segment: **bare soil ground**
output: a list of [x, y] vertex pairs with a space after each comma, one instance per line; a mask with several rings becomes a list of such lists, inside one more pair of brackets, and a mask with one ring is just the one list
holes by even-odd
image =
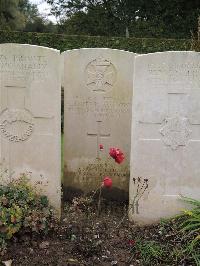
[[40, 266], [44, 265], [75, 266], [86, 266], [99, 265], [103, 266], [112, 265], [128, 266], [143, 265], [197, 265], [189, 252], [184, 252], [184, 246], [188, 243], [188, 239], [184, 239], [183, 235], [179, 233], [177, 223], [175, 220], [144, 227], [139, 227], [132, 223], [130, 223], [126, 216], [121, 224], [121, 221], [127, 211], [127, 205], [121, 206], [114, 203], [103, 203], [100, 215], [97, 215], [97, 210], [96, 206], [79, 202], [78, 204], [65, 204], [63, 208], [63, 213], [61, 221], [56, 227], [54, 231], [45, 236], [37, 235], [19, 234], [8, 246], [7, 252], [0, 261], [12, 260], [12, 266], [30, 266], [35, 265]]

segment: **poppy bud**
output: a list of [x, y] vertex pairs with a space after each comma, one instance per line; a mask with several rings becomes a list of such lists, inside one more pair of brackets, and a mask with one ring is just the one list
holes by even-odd
[[103, 186], [107, 188], [111, 188], [112, 186], [112, 179], [111, 178], [107, 176], [107, 178], [106, 176], [103, 180]]
[[104, 149], [103, 144], [99, 144], [99, 149], [102, 150]]

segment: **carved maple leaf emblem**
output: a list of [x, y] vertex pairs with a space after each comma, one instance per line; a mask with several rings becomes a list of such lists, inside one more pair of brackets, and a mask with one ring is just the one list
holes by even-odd
[[163, 122], [162, 128], [160, 130], [161, 135], [163, 136], [163, 141], [166, 145], [171, 147], [174, 151], [175, 150], [180, 146], [185, 146], [187, 143], [190, 135], [192, 131], [190, 129], [190, 124], [188, 118], [184, 117], [176, 116], [172, 117], [170, 117], [165, 119]]

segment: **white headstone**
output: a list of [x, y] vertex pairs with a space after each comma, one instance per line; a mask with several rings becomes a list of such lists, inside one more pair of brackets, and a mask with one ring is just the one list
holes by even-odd
[[[104, 48], [93, 48], [68, 51], [63, 53], [64, 59], [64, 76], [65, 98], [65, 116], [64, 120], [65, 142], [64, 156], [65, 164], [65, 177], [64, 182], [66, 194], [77, 189], [88, 192], [99, 187], [104, 176], [109, 175], [113, 179], [114, 187], [127, 192], [129, 179], [129, 164], [131, 120], [131, 104], [132, 98], [134, 54], [129, 52]], [[118, 165], [111, 159], [108, 159], [109, 147], [118, 147], [125, 153], [126, 159], [122, 164]], [[104, 150], [100, 152], [99, 144], [104, 145]]]
[[195, 198], [200, 198], [200, 53], [190, 52], [165, 52], [152, 54], [137, 56], [135, 60], [134, 89], [134, 99], [133, 101], [131, 163], [130, 196], [130, 219], [145, 224], [157, 221], [162, 217], [170, 217], [180, 212], [184, 206], [180, 199], [180, 195]]
[[0, 47], [0, 155], [1, 167], [8, 170], [9, 175], [13, 178], [18, 177], [22, 173], [31, 172], [31, 180], [33, 183], [42, 182], [42, 190], [48, 197], [52, 205], [60, 212], [61, 194], [61, 189], [60, 178], [61, 174], [60, 145], [60, 98], [61, 76], [60, 53], [56, 50], [37, 46], [14, 44], [1, 44]]

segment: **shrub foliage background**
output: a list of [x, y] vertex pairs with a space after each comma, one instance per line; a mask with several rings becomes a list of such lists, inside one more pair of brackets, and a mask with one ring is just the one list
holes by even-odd
[[7, 185], [0, 185], [0, 254], [4, 252], [6, 245], [7, 241], [13, 237], [17, 233], [21, 230], [23, 230], [26, 232], [47, 233], [55, 224], [55, 214], [53, 208], [50, 207], [47, 197], [41, 195], [36, 192], [36, 187], [31, 186], [27, 177], [23, 175], [18, 180], [12, 181]]
[[188, 39], [169, 39], [147, 38], [133, 38], [113, 37], [91, 36], [81, 36], [67, 35], [44, 33], [20, 32], [0, 31], [0, 43], [24, 43], [43, 46], [54, 48], [62, 51], [72, 49], [98, 47], [107, 47], [109, 48], [125, 50], [137, 53], [148, 53], [174, 50], [175, 51], [189, 50], [198, 49], [196, 41], [192, 41]]

